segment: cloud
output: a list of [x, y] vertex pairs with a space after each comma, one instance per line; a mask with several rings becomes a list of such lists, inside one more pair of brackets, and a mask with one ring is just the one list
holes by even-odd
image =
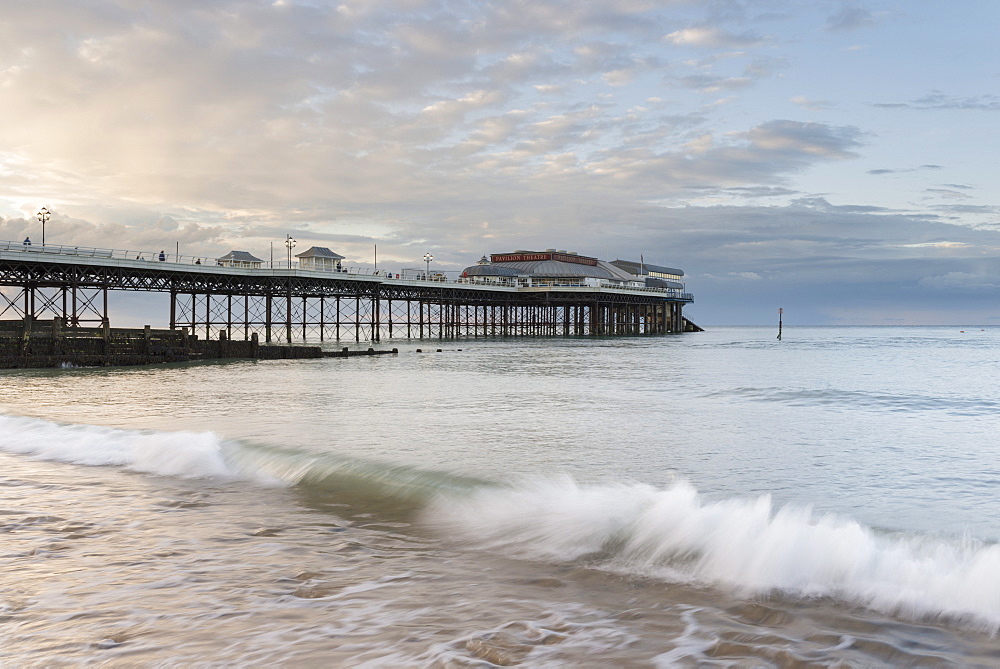
[[975, 111], [1000, 111], [1000, 97], [990, 94], [972, 97], [960, 97], [950, 96], [940, 91], [934, 90], [922, 97], [906, 103], [878, 103], [873, 106], [888, 108], [904, 108], [922, 110], [952, 110]]
[[1000, 213], [1000, 206], [992, 205], [987, 205], [952, 204], [948, 205], [934, 205], [933, 211], [943, 212], [956, 215], [969, 214], [995, 215]]
[[908, 244], [902, 245], [906, 248], [923, 248], [946, 249], [966, 249], [971, 248], [971, 245], [962, 242], [942, 241], [936, 241], [934, 242], [928, 242], [912, 244]]
[[724, 189], [724, 192], [738, 196], [751, 198], [768, 197], [785, 197], [800, 194], [795, 190], [783, 187], [773, 186], [752, 186], [750, 187], [736, 187]]
[[754, 83], [750, 77], [727, 77], [703, 74], [696, 74], [679, 78], [679, 81], [686, 87], [693, 88], [705, 93], [715, 93], [723, 91], [731, 91], [746, 88]]
[[849, 5], [843, 7], [836, 13], [828, 17], [827, 22], [827, 29], [831, 31], [850, 31], [862, 28], [871, 27], [875, 25], [875, 16], [866, 8], [855, 5]]
[[885, 168], [869, 170], [866, 172], [871, 175], [881, 175], [906, 173], [929, 170], [940, 170], [944, 168], [939, 165], [928, 164], [910, 168], [899, 168], [893, 169]]
[[[949, 291], [940, 287], [928, 294], [926, 282], [953, 272], [984, 277], [1000, 276], [1000, 232], [952, 225], [939, 218], [895, 212], [886, 209], [865, 211], [856, 206], [838, 206], [818, 198], [801, 200], [782, 207], [722, 206], [666, 210], [664, 217], [672, 223], [661, 235], [646, 229], [653, 249], [663, 242], [682, 259], [688, 282], [698, 300], [689, 311], [698, 323], [760, 322], [770, 317], [772, 310], [760, 311], [763, 295], [775, 306], [785, 306], [800, 323], [831, 322], [836, 318], [863, 323], [901, 314], [907, 323], [935, 323], [978, 318], [967, 315], [988, 307], [988, 291], [977, 288], [952, 292], [953, 302], [938, 303]], [[761, 278], [740, 280], [741, 273], [753, 273]], [[927, 314], [929, 302], [939, 311], [932, 317]]]
[[759, 274], [755, 272], [731, 272], [720, 276], [709, 274], [702, 275], [701, 278], [715, 280], [721, 282], [735, 282], [760, 281], [764, 278]]
[[[582, 188], [621, 186], [631, 175], [641, 175], [633, 192], [676, 190], [668, 185], [656, 187], [655, 166], [690, 174], [677, 189], [721, 174], [724, 187], [779, 179], [781, 170], [795, 171], [834, 156], [817, 144], [764, 150], [764, 136], [755, 136], [743, 147], [721, 141], [700, 166], [678, 148], [690, 139], [687, 133], [706, 121], [702, 112], [666, 114], [634, 105], [623, 110], [615, 96], [653, 74], [705, 93], [744, 90], [782, 65], [782, 58], [753, 59], [737, 74], [701, 72], [678, 76], [662, 54], [661, 26], [671, 23], [661, 4], [627, 0], [591, 6], [559, 1], [471, 6], [457, 18], [440, 2], [245, 5], [228, 0], [210, 0], [172, 13], [160, 6], [107, 12], [76, 6], [63, 25], [41, 10], [24, 9], [19, 19], [25, 44], [38, 45], [22, 53], [6, 93], [9, 122], [0, 126], [0, 140], [10, 149], [9, 166], [26, 161], [45, 176], [49, 193], [36, 193], [28, 181], [18, 191], [86, 208], [127, 198], [155, 212], [181, 205], [192, 212], [240, 211], [268, 222], [306, 204], [321, 222], [381, 215], [400, 222], [436, 215], [460, 203], [493, 199], [475, 191], [483, 185], [530, 196], [542, 179], [552, 179], [553, 197]], [[714, 49], [757, 46], [764, 38], [709, 25], [673, 35], [676, 41]], [[54, 72], [41, 90], [24, 72]], [[67, 40], [36, 40], [43, 30], [65, 33]], [[740, 161], [726, 169], [727, 155]]]
[[[745, 59], [745, 53], [726, 52], [716, 54], [707, 58], [685, 62], [691, 72], [687, 74], [671, 74], [666, 80], [707, 94], [744, 89], [772, 76], [788, 65], [786, 59], [778, 57], [760, 57]], [[745, 60], [741, 72], [728, 72], [722, 74], [716, 71], [720, 69], [731, 70]], [[674, 67], [671, 72], [680, 69]]]
[[792, 102], [808, 110], [817, 111], [830, 109], [835, 105], [831, 102], [826, 100], [815, 100], [802, 96], [798, 96], [791, 98], [791, 102]]
[[983, 272], [968, 272], [954, 271], [941, 275], [922, 278], [918, 283], [923, 288], [936, 291], [951, 291], [958, 290], [962, 291], [979, 292], [988, 291], [993, 292], [1000, 288], [1000, 278], [995, 274], [987, 274]]
[[847, 126], [837, 127], [819, 123], [808, 123], [784, 120], [776, 120], [758, 126], [744, 135], [755, 147], [777, 154], [802, 157], [808, 156], [823, 159], [843, 159], [858, 155], [850, 150], [861, 146], [861, 140], [864, 135], [858, 128]]
[[[158, 216], [152, 213], [140, 217], [131, 225], [113, 221], [95, 222], [53, 211], [53, 215], [46, 225], [46, 245], [129, 250], [133, 249], [137, 252], [153, 252], [179, 244], [183, 252], [198, 249], [200, 253], [208, 255], [228, 251], [226, 239], [233, 231], [213, 226], [206, 226], [190, 221], [180, 223], [168, 214]], [[41, 238], [41, 225], [32, 218], [0, 217], [0, 240], [19, 240], [29, 236], [38, 244]]]
[[703, 27], [694, 27], [672, 32], [665, 36], [664, 40], [676, 46], [683, 46], [717, 48], [731, 48], [740, 49], [755, 46], [765, 41], [763, 37], [750, 33], [729, 33], [716, 27], [707, 26]]
[[971, 197], [967, 194], [953, 189], [937, 188], [926, 188], [924, 192], [934, 196], [943, 197], [951, 199], [967, 199]]
[[[24, 9], [20, 21], [25, 49], [9, 75], [6, 123], [0, 126], [0, 140], [12, 150], [9, 164], [26, 160], [45, 173], [52, 193], [76, 205], [140, 196], [153, 209], [179, 202], [199, 210], [281, 211], [305, 201], [330, 218], [371, 206], [389, 189], [397, 198], [421, 200], [441, 192], [434, 180], [446, 170], [457, 170], [454, 184], [504, 162], [512, 172], [532, 173], [548, 151], [564, 155], [570, 145], [602, 145], [657, 133], [656, 121], [618, 120], [618, 110], [593, 104], [550, 112], [532, 94], [573, 97], [577, 88], [598, 79], [612, 89], [624, 87], [647, 71], [664, 68], [654, 52], [660, 41], [650, 27], [663, 21], [655, 4], [623, 1], [592, 7], [561, 2], [476, 6], [457, 18], [438, 2], [246, 5], [225, 0], [209, 0], [196, 7], [167, 11], [161, 6], [105, 12], [79, 6], [56, 22], [42, 10]], [[554, 118], [577, 119], [557, 137], [551, 131]], [[43, 31], [66, 34], [67, 40], [40, 39]], [[30, 72], [50, 72], [41, 88]]]

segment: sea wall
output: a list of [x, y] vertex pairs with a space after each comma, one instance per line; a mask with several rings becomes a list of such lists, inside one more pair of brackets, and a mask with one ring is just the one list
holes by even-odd
[[398, 353], [397, 349], [378, 351], [373, 349], [326, 351], [317, 346], [260, 344], [256, 333], [248, 340], [228, 340], [223, 332], [218, 340], [202, 340], [184, 328], [173, 330], [153, 329], [148, 326], [140, 329], [101, 327], [66, 327], [58, 317], [50, 321], [0, 321], [0, 369], [61, 367], [66, 366], [122, 366], [223, 359], [253, 359], [268, 360], [366, 356]]
[[256, 336], [246, 341], [229, 341], [224, 338], [213, 341], [200, 340], [185, 329], [171, 330], [144, 328], [138, 329], [102, 327], [66, 327], [60, 318], [49, 321], [0, 321], [0, 369], [72, 366], [122, 366], [233, 358], [275, 359], [290, 358], [317, 358], [323, 355], [318, 347], [260, 346]]

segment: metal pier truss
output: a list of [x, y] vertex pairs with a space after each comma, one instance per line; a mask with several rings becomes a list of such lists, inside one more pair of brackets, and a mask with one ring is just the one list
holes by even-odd
[[10, 286], [4, 282], [0, 291], [0, 319], [9, 318], [24, 320], [26, 316], [36, 321], [58, 317], [70, 326], [101, 325], [107, 321], [108, 305], [107, 289], [70, 285], [55, 286], [41, 285]]
[[379, 341], [385, 338], [446, 339], [461, 338], [662, 334], [684, 331], [683, 305], [694, 301], [690, 294], [674, 290], [612, 286], [514, 285], [475, 283], [469, 278], [456, 281], [431, 281], [291, 268], [236, 268], [119, 257], [112, 251], [38, 247], [21, 249], [0, 243], [0, 317], [37, 320], [59, 317], [68, 325], [108, 324], [108, 295], [110, 291], [150, 291], [170, 294], [170, 328], [184, 327], [204, 338], [250, 339], [254, 334], [264, 341]]

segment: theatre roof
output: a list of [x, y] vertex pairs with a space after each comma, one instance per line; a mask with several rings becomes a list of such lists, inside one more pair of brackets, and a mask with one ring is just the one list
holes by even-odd
[[516, 277], [522, 274], [515, 268], [497, 264], [484, 263], [469, 267], [464, 270], [463, 274], [467, 276], [487, 276], [510, 277]]
[[547, 250], [542, 252], [521, 251], [505, 254], [493, 254], [490, 261], [481, 260], [479, 264], [465, 269], [464, 274], [468, 276], [494, 276], [509, 277], [522, 276], [543, 279], [556, 279], [560, 280], [593, 278], [614, 281], [632, 281], [636, 278], [623, 270], [603, 261], [591, 257], [560, 251]]
[[590, 278], [613, 279], [618, 278], [606, 268], [599, 265], [587, 265], [556, 260], [544, 260], [540, 261], [530, 261], [495, 263], [507, 268], [513, 269], [524, 275], [541, 278]]

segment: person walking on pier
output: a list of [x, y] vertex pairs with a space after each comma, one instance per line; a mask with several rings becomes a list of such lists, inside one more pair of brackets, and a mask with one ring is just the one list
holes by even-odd
[[164, 250], [161, 250], [158, 257], [160, 262], [165, 262], [166, 258]]
[[31, 246], [32, 243], [31, 242], [30, 237], [27, 237], [27, 235], [24, 241], [23, 240], [23, 245], [26, 247]]

